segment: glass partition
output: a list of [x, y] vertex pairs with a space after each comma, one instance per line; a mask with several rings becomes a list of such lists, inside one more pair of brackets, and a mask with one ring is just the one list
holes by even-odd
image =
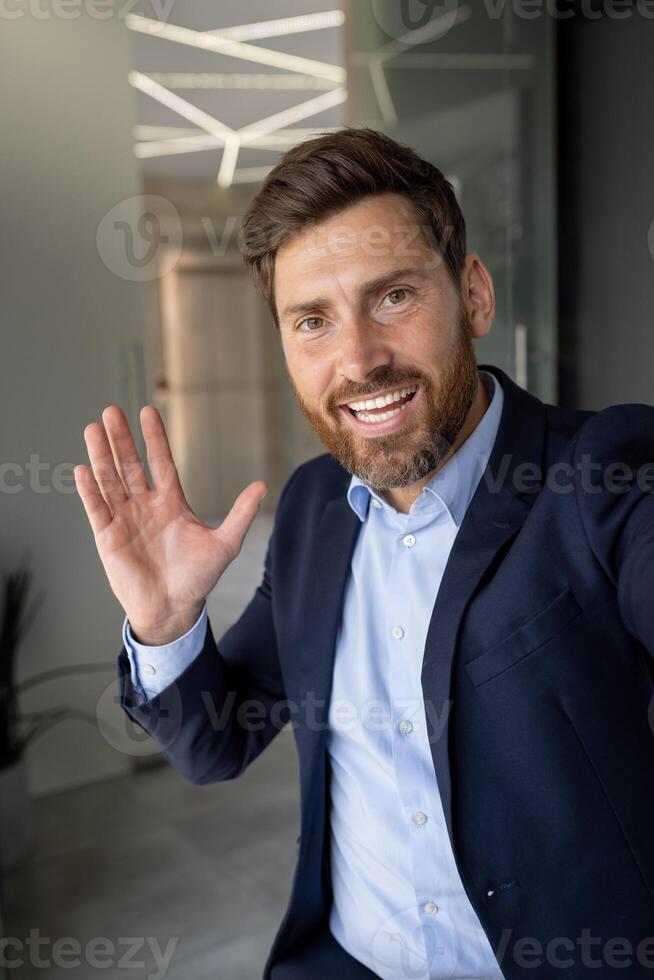
[[497, 316], [490, 335], [477, 343], [478, 361], [499, 365], [519, 383], [547, 401], [556, 400], [555, 266], [554, 261], [555, 209], [554, 24], [542, 11], [526, 11], [496, 0], [474, 0], [464, 5], [405, 0], [349, 0], [346, 21], [350, 125], [371, 125], [408, 144], [439, 167], [453, 182], [468, 226], [468, 249], [478, 252], [493, 274], [497, 297]]

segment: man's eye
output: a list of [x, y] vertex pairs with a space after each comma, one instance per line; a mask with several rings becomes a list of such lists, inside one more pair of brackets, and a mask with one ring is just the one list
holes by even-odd
[[324, 322], [322, 318], [318, 317], [309, 317], [306, 318], [298, 324], [298, 329], [302, 329], [306, 326], [305, 332], [314, 332], [318, 327], [310, 325], [315, 324], [321, 324]]
[[408, 290], [404, 288], [399, 288], [393, 290], [386, 294], [385, 299], [392, 297], [399, 297], [399, 299], [391, 300], [391, 305], [397, 305], [403, 301], [408, 294]]

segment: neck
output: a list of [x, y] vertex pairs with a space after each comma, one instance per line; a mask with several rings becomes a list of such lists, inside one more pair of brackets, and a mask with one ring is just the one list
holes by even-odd
[[454, 443], [449, 451], [439, 462], [437, 466], [420, 480], [406, 487], [388, 489], [380, 491], [380, 495], [399, 512], [408, 513], [412, 505], [427, 484], [450, 460], [474, 430], [483, 417], [490, 403], [486, 388], [480, 377], [479, 377], [476, 393], [464, 423]]

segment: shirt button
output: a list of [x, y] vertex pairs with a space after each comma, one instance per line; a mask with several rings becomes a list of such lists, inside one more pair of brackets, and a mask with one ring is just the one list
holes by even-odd
[[431, 916], [435, 916], [439, 910], [438, 905], [434, 902], [429, 900], [424, 906], [424, 911], [427, 915]]
[[404, 545], [408, 548], [412, 548], [416, 543], [416, 537], [412, 534], [407, 534], [403, 539]]
[[425, 813], [421, 811], [416, 811], [412, 817], [413, 822], [418, 826], [423, 826], [427, 821], [427, 817]]
[[404, 629], [400, 626], [396, 626], [392, 628], [392, 636], [396, 639], [402, 639], [404, 636]]
[[371, 503], [374, 508], [379, 509], [380, 509], [382, 505], [381, 504], [376, 498], [372, 498]]
[[156, 670], [154, 666], [150, 664], [143, 664], [141, 669], [145, 673], [151, 675], [156, 675]]
[[413, 725], [411, 721], [407, 720], [400, 721], [398, 728], [400, 733], [404, 735], [409, 734], [413, 731]]

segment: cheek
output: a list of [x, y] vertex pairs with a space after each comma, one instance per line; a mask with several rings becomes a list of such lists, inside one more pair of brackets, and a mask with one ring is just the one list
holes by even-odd
[[404, 322], [394, 335], [392, 348], [395, 358], [399, 366], [411, 366], [422, 369], [432, 369], [437, 362], [439, 349], [438, 342], [433, 330], [422, 320], [417, 318], [408, 322]]
[[301, 352], [295, 351], [287, 351], [286, 356], [287, 369], [296, 388], [304, 400], [314, 406], [323, 402], [331, 384], [331, 377], [329, 367], [325, 362], [315, 355], [309, 356], [306, 351]]
[[440, 357], [449, 352], [458, 335], [447, 320], [434, 321], [433, 317], [420, 316], [415, 318], [409, 323], [405, 325], [408, 329], [404, 331], [402, 341], [403, 350], [406, 356], [423, 365], [428, 365], [430, 369], [437, 368]]

